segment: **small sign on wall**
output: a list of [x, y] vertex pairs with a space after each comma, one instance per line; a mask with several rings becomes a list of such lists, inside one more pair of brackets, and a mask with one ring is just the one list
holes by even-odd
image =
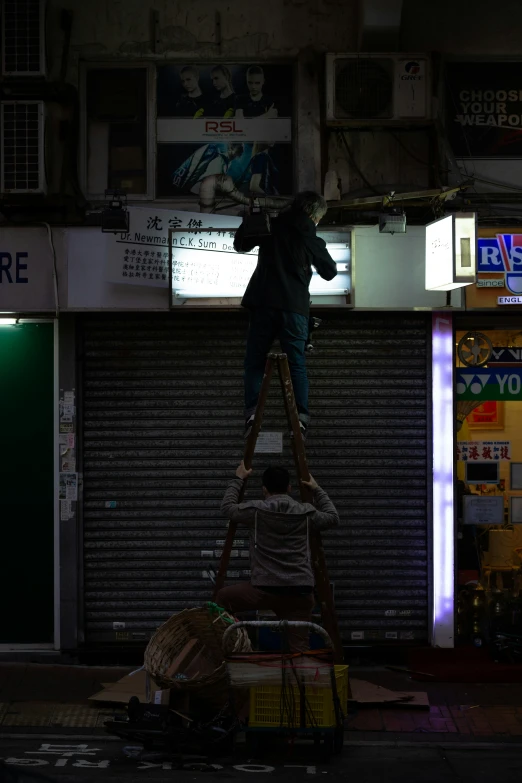
[[275, 453], [282, 454], [283, 448], [282, 432], [261, 432], [258, 436], [255, 449], [255, 453]]
[[504, 500], [502, 495], [493, 496], [464, 495], [464, 524], [487, 524], [495, 525], [502, 524], [504, 520]]
[[511, 441], [492, 441], [488, 442], [482, 441], [457, 441], [457, 460], [468, 462], [474, 461], [481, 462], [511, 461]]

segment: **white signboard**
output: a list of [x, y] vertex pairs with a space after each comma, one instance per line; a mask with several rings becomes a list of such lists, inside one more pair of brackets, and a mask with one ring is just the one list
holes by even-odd
[[457, 441], [457, 459], [460, 461], [472, 462], [503, 461], [511, 461], [511, 441]]
[[[212, 119], [205, 118], [199, 119], [175, 117], [177, 118], [157, 118], [157, 143], [182, 143], [208, 141], [249, 141], [259, 137], [260, 118]], [[262, 132], [263, 142], [291, 142], [291, 118], [275, 118], [264, 122]]]
[[282, 432], [260, 432], [256, 444], [255, 453], [277, 453], [281, 454], [283, 450]]
[[[146, 208], [129, 208], [129, 233], [107, 235], [106, 278], [109, 282], [141, 286], [169, 288], [169, 229], [207, 229], [206, 235], [189, 232], [174, 235], [174, 248], [203, 250], [203, 236], [209, 242], [219, 242], [212, 234], [208, 234], [208, 228], [233, 227], [239, 226], [241, 221], [239, 217]], [[220, 249], [225, 243], [225, 237], [220, 237]], [[227, 236], [228, 244], [232, 240]]]
[[463, 495], [464, 506], [463, 511], [464, 523], [480, 525], [484, 524], [491, 525], [503, 524], [504, 518], [504, 500], [502, 495], [493, 496]]
[[[241, 224], [241, 218], [234, 216], [141, 208], [129, 208], [130, 228], [128, 233], [107, 235], [106, 256], [106, 280], [112, 283], [163, 288], [169, 286], [169, 229], [174, 229], [172, 236], [172, 300], [175, 305], [188, 300], [209, 298], [214, 300], [213, 304], [222, 304], [219, 300], [236, 299], [242, 296], [257, 263], [257, 248], [247, 254], [237, 254], [233, 247], [235, 229]], [[351, 287], [350, 250], [349, 241], [327, 241], [328, 250], [337, 264], [338, 274], [332, 281], [324, 281], [314, 270], [310, 286], [310, 293], [316, 303], [324, 302], [323, 297], [339, 297], [334, 303], [343, 305]], [[330, 231], [328, 239], [333, 239]]]
[[511, 524], [522, 524], [522, 496], [513, 496], [510, 500], [510, 520]]
[[474, 283], [476, 276], [476, 216], [472, 213], [463, 213], [459, 215], [448, 215], [431, 223], [426, 226], [426, 257], [425, 262], [426, 290], [437, 290], [450, 291]]
[[445, 290], [453, 275], [454, 253], [454, 240], [453, 217], [449, 215], [426, 226], [426, 281], [425, 286], [427, 290]]
[[0, 312], [15, 312], [26, 313], [30, 312], [55, 311], [53, 258], [46, 228], [29, 228], [25, 227], [0, 229]]

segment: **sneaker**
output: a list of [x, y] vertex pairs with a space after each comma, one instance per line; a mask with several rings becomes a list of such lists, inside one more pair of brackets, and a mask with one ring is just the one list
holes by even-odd
[[244, 439], [247, 439], [250, 435], [252, 431], [254, 420], [255, 418], [255, 414], [253, 414], [247, 418], [245, 422], [244, 433]]
[[[299, 420], [300, 429], [301, 431], [301, 435], [303, 440], [306, 440], [308, 429], [308, 425], [306, 424], [301, 420]], [[293, 438], [293, 430], [291, 430], [290, 433], [290, 438]]]

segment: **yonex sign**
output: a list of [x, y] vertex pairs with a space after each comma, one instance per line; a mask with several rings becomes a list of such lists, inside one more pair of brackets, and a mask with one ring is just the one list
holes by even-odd
[[511, 369], [507, 371], [480, 371], [474, 372], [467, 368], [457, 368], [456, 373], [456, 391], [458, 400], [522, 400], [522, 369]]

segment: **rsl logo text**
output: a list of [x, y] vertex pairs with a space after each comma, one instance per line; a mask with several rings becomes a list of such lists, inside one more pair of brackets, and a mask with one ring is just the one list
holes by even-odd
[[503, 272], [522, 271], [522, 234], [499, 234], [491, 238], [480, 238], [478, 241], [478, 267], [477, 271], [480, 273], [494, 273]]
[[235, 120], [207, 120], [205, 123], [205, 132], [210, 133], [244, 133], [243, 129], [239, 127]]

